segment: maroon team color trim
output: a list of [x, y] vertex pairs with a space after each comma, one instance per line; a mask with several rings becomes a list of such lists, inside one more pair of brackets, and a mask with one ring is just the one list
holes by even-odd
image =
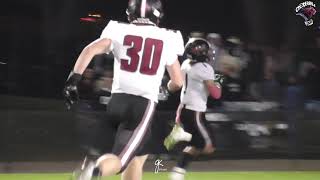
[[[135, 154], [136, 149], [137, 149], [140, 144], [146, 133], [146, 131], [150, 124], [155, 108], [155, 103], [150, 101], [149, 102], [147, 108], [140, 123], [139, 124], [135, 129], [133, 134], [130, 139], [128, 143], [124, 148], [120, 154], [119, 157], [121, 160], [121, 162], [122, 168], [126, 166], [129, 161]], [[142, 134], [139, 138], [138, 133], [142, 131]], [[132, 152], [128, 152], [130, 147], [133, 147], [131, 151]], [[138, 141], [136, 144], [132, 144], [137, 141]], [[143, 126], [146, 122], [146, 124], [143, 128]], [[150, 114], [149, 116], [148, 118], [148, 114]], [[125, 154], [129, 153], [128, 155]]]
[[209, 134], [207, 130], [203, 124], [201, 122], [201, 113], [199, 112], [197, 112], [195, 113], [197, 126], [200, 132], [204, 139], [206, 144], [212, 144], [211, 140], [209, 136]]

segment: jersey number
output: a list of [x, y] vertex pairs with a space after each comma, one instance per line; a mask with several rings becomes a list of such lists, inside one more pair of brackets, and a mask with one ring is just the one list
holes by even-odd
[[142, 74], [151, 75], [155, 75], [158, 69], [160, 62], [163, 46], [163, 41], [161, 40], [156, 39], [148, 38], [145, 39], [144, 45], [142, 53], [142, 57], [140, 57], [138, 53], [141, 51], [143, 42], [143, 38], [139, 36], [130, 35], [126, 35], [124, 39], [123, 45], [130, 46], [132, 47], [127, 50], [127, 56], [129, 56], [131, 60], [125, 59], [121, 59], [121, 69], [130, 72], [136, 72], [138, 68], [139, 63], [141, 60], [141, 66], [140, 64], [139, 72]]

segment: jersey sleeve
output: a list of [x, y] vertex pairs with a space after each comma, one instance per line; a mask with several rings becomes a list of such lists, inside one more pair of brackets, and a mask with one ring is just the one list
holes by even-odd
[[185, 73], [187, 73], [187, 71], [189, 71], [191, 67], [190, 65], [190, 61], [191, 60], [187, 59], [183, 61], [181, 65], [181, 71]]
[[202, 81], [209, 80], [213, 80], [214, 78], [214, 71], [211, 65], [210, 65], [206, 63], [199, 63], [196, 65], [194, 65], [191, 76], [196, 79]]
[[[109, 21], [109, 22], [102, 32], [100, 36], [100, 38], [107, 38], [113, 40], [112, 37], [115, 37], [116, 33], [117, 26], [117, 22], [112, 20]], [[112, 51], [114, 46], [114, 44], [112, 43], [110, 48], [109, 51]]]
[[180, 31], [174, 31], [172, 35], [169, 40], [171, 49], [172, 50], [171, 54], [168, 58], [166, 65], [171, 65], [177, 60], [178, 56], [182, 56], [184, 51], [184, 43], [183, 38]]

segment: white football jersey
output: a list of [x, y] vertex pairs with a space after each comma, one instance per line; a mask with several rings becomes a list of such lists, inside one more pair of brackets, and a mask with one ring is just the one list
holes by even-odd
[[114, 21], [111, 20], [101, 34], [101, 38], [108, 38], [112, 40], [112, 45], [111, 49], [114, 55], [115, 60], [114, 65], [114, 75], [112, 89], [112, 93], [126, 93], [144, 97], [157, 103], [159, 90], [165, 69], [165, 65], [172, 65], [177, 59], [178, 55], [182, 55], [184, 50], [184, 43], [180, 31], [175, 31], [157, 27], [152, 25], [130, 24]]
[[207, 108], [207, 100], [209, 93], [205, 84], [204, 85], [204, 80], [213, 80], [214, 78], [214, 71], [211, 65], [207, 63], [203, 62], [204, 63], [196, 63], [192, 65], [190, 63], [191, 60], [187, 59], [182, 64], [181, 69], [185, 78], [180, 98], [181, 104], [184, 104], [186, 109], [187, 109], [200, 112], [205, 112]]

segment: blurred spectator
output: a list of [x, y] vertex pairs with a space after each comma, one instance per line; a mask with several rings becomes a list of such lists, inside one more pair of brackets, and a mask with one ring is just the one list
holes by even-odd
[[[253, 42], [248, 42], [247, 46], [245, 51], [248, 53], [249, 59], [247, 68], [244, 69], [243, 74], [248, 88], [247, 90], [249, 95], [247, 98], [248, 100], [261, 101], [274, 101], [278, 102], [280, 99], [281, 89], [281, 85], [278, 79], [278, 75], [280, 70], [279, 65], [281, 63], [281, 59], [278, 52], [275, 48], [267, 46], [261, 46]], [[283, 80], [284, 82], [287, 80]]]
[[280, 89], [280, 84], [276, 78], [276, 73], [278, 69], [277, 65], [279, 60], [277, 57], [277, 53], [275, 49], [271, 47], [267, 47], [269, 48], [265, 48], [264, 57], [263, 78], [261, 82], [260, 83], [261, 89], [260, 94], [261, 92], [261, 100], [266, 101], [279, 101], [281, 88]]
[[298, 129], [297, 124], [298, 126], [299, 122], [297, 122], [303, 118], [299, 118], [300, 115], [304, 105], [305, 100], [304, 98], [304, 94], [303, 87], [300, 80], [302, 79], [295, 74], [289, 74], [287, 83], [288, 83], [284, 93], [284, 99], [283, 103], [284, 111], [283, 111], [287, 122], [289, 126], [288, 135], [289, 146], [291, 155], [294, 157], [299, 154], [301, 148], [298, 143]]
[[246, 97], [246, 79], [243, 72], [245, 72], [247, 69], [249, 59], [249, 55], [244, 49], [243, 42], [237, 37], [232, 36], [232, 37], [227, 38], [223, 51], [219, 57], [218, 63], [217, 61], [216, 65], [216, 69], [221, 73], [226, 76], [223, 86], [222, 101], [238, 101], [247, 100]]
[[89, 69], [88, 67], [83, 74], [83, 78], [80, 83], [79, 86], [80, 102], [75, 106], [74, 110], [78, 113], [74, 113], [77, 119], [76, 124], [76, 130], [78, 137], [80, 146], [87, 154], [97, 156], [111, 148], [113, 142], [105, 143], [105, 137], [112, 135], [112, 126], [109, 122], [105, 121], [106, 117], [106, 106], [108, 102], [111, 88], [112, 84], [113, 68], [113, 57], [114, 56], [110, 55], [103, 54], [95, 56]]
[[214, 70], [219, 71], [218, 67], [219, 61], [222, 55], [223, 55], [226, 53], [223, 47], [223, 40], [220, 34], [214, 33], [210, 33], [206, 36], [206, 40], [210, 43], [211, 46], [209, 51], [209, 55], [210, 61], [207, 63], [211, 64], [214, 69]]
[[305, 108], [310, 111], [315, 111], [320, 112], [320, 89], [319, 85], [320, 69], [318, 65], [317, 67], [314, 63], [306, 61], [304, 61], [300, 64], [299, 69], [299, 73], [301, 76], [303, 80], [303, 84], [305, 89], [306, 97], [306, 101]]
[[226, 54], [222, 56], [221, 57], [219, 65], [220, 72], [225, 75], [233, 78], [237, 78], [240, 76], [238, 76], [241, 69], [240, 62], [239, 58]]
[[305, 100], [304, 91], [300, 79], [301, 78], [294, 74], [289, 74], [287, 84], [284, 96], [284, 102], [283, 104], [285, 109], [291, 111], [295, 110], [299, 110], [303, 109], [304, 104]]
[[222, 97], [221, 100], [224, 101], [239, 101], [244, 100], [245, 94], [245, 84], [244, 82], [238, 75], [241, 69], [239, 58], [226, 54], [221, 57], [219, 65], [220, 73], [224, 75], [225, 79], [223, 83]]
[[205, 33], [203, 32], [198, 31], [194, 31], [190, 33], [189, 38], [205, 38]]
[[311, 47], [304, 51], [300, 58], [302, 62], [301, 67], [301, 72], [304, 77], [304, 84], [307, 93], [308, 99], [313, 100], [320, 101], [320, 86], [319, 82], [320, 72], [320, 63], [319, 59], [320, 55], [320, 37], [315, 37], [314, 42], [311, 46]]
[[241, 70], [247, 67], [248, 62], [249, 60], [249, 56], [244, 50], [244, 44], [240, 39], [240, 38], [233, 36], [232, 36], [226, 39], [226, 48], [228, 52], [231, 56], [234, 56], [240, 58], [238, 59], [239, 61]]
[[247, 66], [245, 74], [245, 78], [248, 83], [257, 82], [261, 81], [263, 78], [263, 72], [264, 58], [263, 53], [260, 46], [254, 42], [248, 42], [245, 50], [246, 52], [249, 56], [248, 66]]

